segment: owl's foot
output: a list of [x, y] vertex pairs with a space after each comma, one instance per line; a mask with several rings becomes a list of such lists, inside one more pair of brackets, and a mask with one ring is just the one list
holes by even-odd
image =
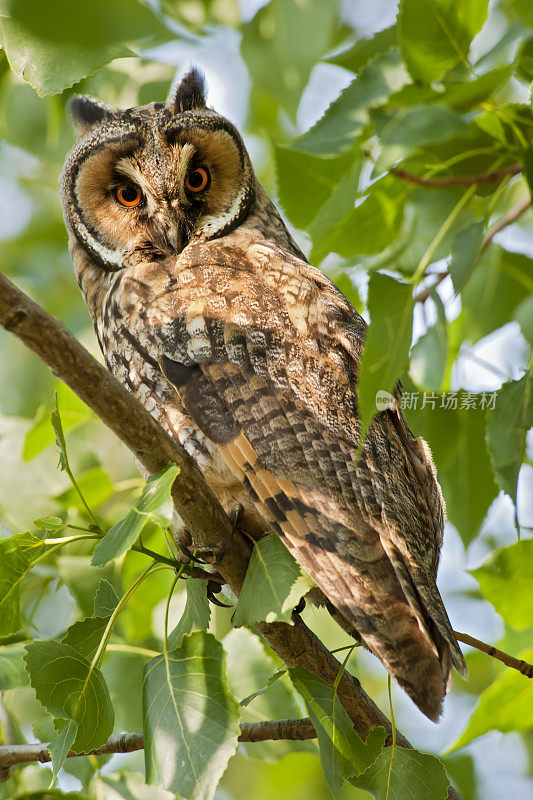
[[192, 562], [202, 564], [206, 564], [207, 562], [199, 557], [192, 553], [186, 545], [181, 542], [177, 541], [177, 545], [181, 552], [187, 560], [185, 563], [189, 563]]

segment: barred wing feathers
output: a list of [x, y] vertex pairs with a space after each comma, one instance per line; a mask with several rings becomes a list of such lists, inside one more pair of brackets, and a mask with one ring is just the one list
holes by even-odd
[[150, 303], [147, 321], [164, 375], [176, 388], [194, 422], [217, 446], [235, 477], [241, 482], [258, 510], [326, 596], [428, 717], [438, 719], [453, 663], [463, 674], [466, 668], [435, 582], [443, 523], [443, 507], [431, 459], [420, 440], [413, 438], [398, 410], [382, 412], [373, 420], [361, 456], [357, 461], [358, 427], [355, 389], [365, 324], [331, 282], [304, 262], [268, 247], [249, 248], [238, 269], [223, 250], [218, 251], [199, 246], [189, 249], [187, 268], [172, 270], [172, 286]]

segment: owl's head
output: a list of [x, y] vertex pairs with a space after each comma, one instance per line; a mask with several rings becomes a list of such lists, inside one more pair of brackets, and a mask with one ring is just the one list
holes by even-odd
[[119, 270], [136, 259], [136, 255], [148, 251], [151, 258], [178, 253], [194, 238], [211, 239], [224, 235], [243, 222], [248, 215], [255, 196], [255, 178], [246, 149], [238, 132], [230, 122], [206, 106], [203, 77], [194, 68], [184, 76], [171, 93], [166, 103], [154, 103], [121, 111], [110, 108], [88, 96], [74, 97], [70, 109], [80, 137], [68, 156], [60, 178], [61, 199], [68, 228], [94, 262], [107, 271]]

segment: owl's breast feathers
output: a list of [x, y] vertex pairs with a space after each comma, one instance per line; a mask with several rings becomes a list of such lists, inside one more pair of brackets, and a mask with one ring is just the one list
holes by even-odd
[[356, 383], [366, 324], [344, 297], [321, 272], [282, 249], [228, 237], [210, 243], [189, 245], [178, 258], [137, 266], [118, 274], [103, 309], [103, 328], [114, 327], [115, 335], [137, 344], [160, 377], [161, 386], [171, 384], [192, 421], [209, 440], [263, 517], [348, 623], [430, 718], [438, 719], [453, 663], [463, 675], [466, 668], [435, 582], [444, 518], [443, 503], [426, 443], [411, 436], [399, 409], [382, 412], [374, 418], [359, 459]]

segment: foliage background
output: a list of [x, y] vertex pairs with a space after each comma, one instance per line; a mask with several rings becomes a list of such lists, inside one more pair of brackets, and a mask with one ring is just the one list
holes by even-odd
[[[300, 245], [374, 324], [373, 355], [384, 360], [362, 410], [371, 414], [374, 389], [390, 389], [402, 370], [406, 391], [479, 393], [503, 389], [496, 411], [428, 408], [406, 412], [413, 429], [426, 437], [434, 453], [449, 512], [439, 583], [454, 625], [517, 655], [531, 647], [533, 624], [530, 530], [533, 523], [531, 448], [523, 450], [530, 385], [523, 376], [530, 359], [533, 330], [531, 211], [503, 231], [481, 255], [482, 236], [489, 226], [529, 195], [525, 177], [508, 178], [475, 188], [417, 186], [387, 173], [396, 162], [420, 176], [461, 176], [484, 173], [519, 162], [533, 172], [530, 80], [533, 76], [533, 12], [528, 0], [502, 0], [488, 4], [482, 0], [405, 0], [395, 31], [397, 5], [391, 0], [272, 0], [266, 3], [249, 0], [167, 0], [142, 6], [133, 0], [91, 0], [83, 6], [58, 0], [2, 0], [0, 72], [0, 233], [3, 270], [40, 303], [63, 320], [97, 356], [97, 346], [74, 279], [57, 194], [57, 176], [73, 137], [64, 109], [72, 93], [85, 92], [122, 107], [164, 99], [176, 71], [195, 63], [206, 72], [210, 103], [240, 127], [261, 181], [280, 204]], [[520, 675], [510, 675], [484, 655], [468, 651], [469, 682], [456, 678], [440, 725], [431, 725], [395, 687], [392, 691], [398, 727], [425, 752], [443, 753], [466, 729], [466, 745], [443, 760], [465, 798], [531, 797], [533, 790], [533, 690]], [[50, 373], [11, 336], [0, 334], [0, 521], [2, 537], [33, 528], [33, 520], [46, 514], [84, 515], [64, 473], [58, 472], [49, 418], [54, 388]], [[117, 587], [127, 587], [145, 564], [136, 552], [97, 571], [80, 544], [33, 572], [22, 594], [28, 630], [34, 638], [55, 636], [82, 614], [91, 614], [95, 583], [103, 574]], [[66, 389], [60, 388], [60, 401], [72, 462], [91, 506], [110, 523], [120, 518], [142, 486], [130, 456]], [[268, 744], [243, 746], [222, 780], [218, 800], [320, 800], [329, 796], [314, 744]], [[90, 779], [94, 797], [160, 797], [141, 785], [142, 758], [117, 756], [97, 774], [90, 758], [69, 762], [59, 785], [75, 792]], [[229, 613], [217, 609], [210, 624], [228, 651], [230, 673], [238, 698], [261, 686], [274, 667], [250, 633], [231, 629]], [[169, 580], [164, 576], [147, 585], [121, 616], [117, 642], [160, 649], [163, 607]], [[142, 658], [117, 652], [107, 657], [105, 670], [117, 711], [117, 730], [141, 729], [139, 690]], [[0, 719], [4, 737], [32, 738], [31, 725], [43, 713], [28, 687], [4, 691]], [[358, 652], [349, 664], [385, 711], [388, 705], [384, 670], [368, 654]], [[409, 280], [448, 268], [452, 272], [425, 303], [412, 304]], [[42, 766], [27, 766], [6, 793], [44, 792], [50, 777]], [[289, 689], [281, 684], [254, 713], [261, 718], [291, 716]], [[332, 648], [345, 644], [345, 637], [318, 611], [306, 610], [306, 618]], [[434, 4], [452, 24], [450, 38], [426, 14]], [[342, 799], [368, 797], [364, 791], [345, 787]], [[184, 603], [182, 591], [171, 611], [176, 619]], [[399, 310], [408, 316], [405, 329], [395, 325]], [[113, 783], [126, 764], [129, 772], [122, 782]], [[518, 519], [523, 544], [516, 544]], [[516, 508], [514, 486], [520, 468]]]

